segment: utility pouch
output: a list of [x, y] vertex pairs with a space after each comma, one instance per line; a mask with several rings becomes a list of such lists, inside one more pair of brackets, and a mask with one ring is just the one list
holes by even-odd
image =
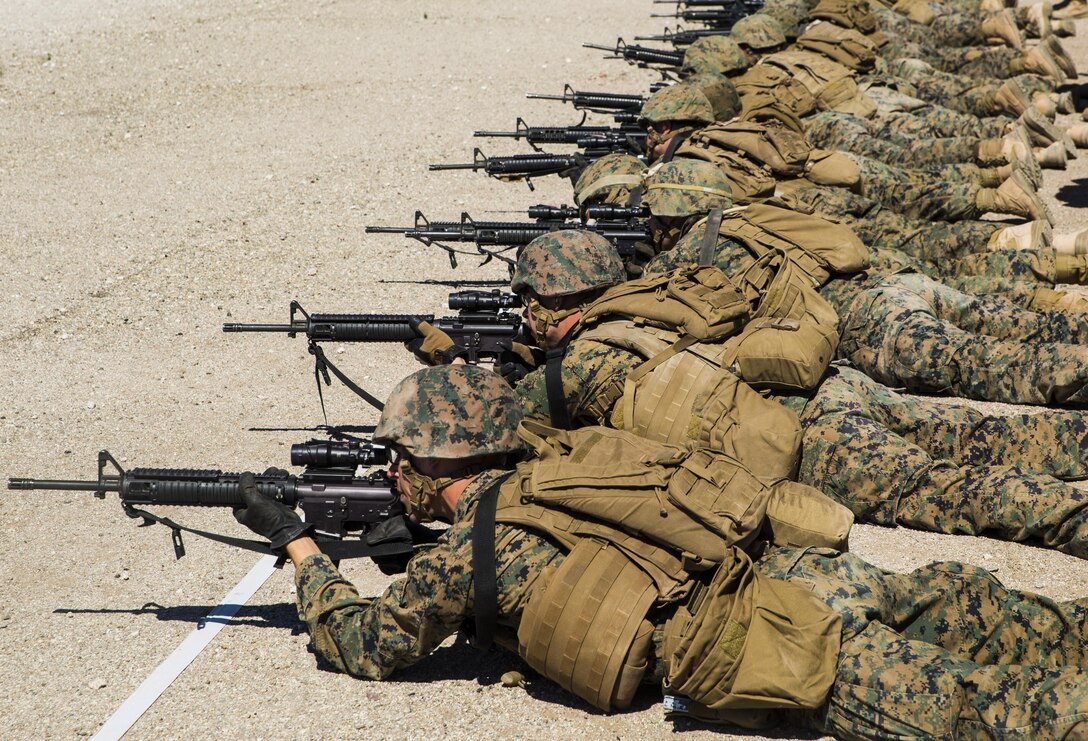
[[664, 694], [685, 699], [683, 712], [705, 718], [752, 725], [762, 711], [778, 709], [815, 709], [825, 702], [833, 682], [841, 639], [841, 617], [807, 590], [799, 586], [760, 575], [747, 555], [733, 548], [734, 558], [721, 565], [703, 592], [697, 591], [666, 625], [663, 649], [668, 663]]
[[860, 169], [854, 160], [842, 152], [816, 149], [812, 154], [805, 170], [805, 177], [812, 182], [820, 185], [845, 187], [854, 190], [860, 189], [861, 179]]
[[771, 496], [767, 509], [766, 534], [774, 545], [782, 547], [814, 547], [827, 548], [842, 552], [847, 552], [850, 531], [854, 520], [853, 512], [811, 486], [791, 481], [782, 481], [772, 487]]
[[645, 618], [657, 595], [652, 580], [618, 549], [596, 539], [587, 538], [578, 542], [547, 582], [534, 591], [523, 614], [518, 631], [519, 653], [532, 668], [598, 708], [607, 711], [628, 708], [648, 665], [653, 627]]

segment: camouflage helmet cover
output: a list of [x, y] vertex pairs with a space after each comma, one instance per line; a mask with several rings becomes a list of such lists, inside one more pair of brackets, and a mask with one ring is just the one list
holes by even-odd
[[678, 83], [657, 91], [646, 101], [641, 110], [640, 120], [643, 124], [667, 121], [690, 121], [705, 124], [713, 123], [715, 120], [713, 108], [705, 94], [696, 86], [685, 83]]
[[451, 459], [515, 452], [524, 446], [516, 432], [522, 416], [522, 407], [513, 390], [502, 377], [491, 371], [474, 365], [441, 365], [424, 368], [400, 381], [390, 394], [373, 436], [376, 441], [399, 445], [415, 456]]
[[805, 0], [765, 0], [760, 12], [776, 19], [781, 25], [788, 40], [795, 40], [810, 20], [809, 5]]
[[749, 65], [746, 57], [735, 40], [725, 35], [714, 35], [700, 38], [690, 45], [685, 52], [681, 72], [686, 76], [703, 72], [709, 72], [726, 75], [744, 71]]
[[566, 296], [620, 283], [627, 279], [623, 264], [615, 248], [607, 239], [593, 232], [573, 229], [566, 229], [546, 233], [530, 241], [519, 255], [510, 288], [517, 293], [529, 288], [539, 296], [548, 297]]
[[686, 77], [685, 82], [699, 87], [711, 104], [717, 122], [728, 121], [736, 117], [741, 112], [741, 102], [736, 88], [733, 82], [723, 75], [710, 72], [702, 72]]
[[612, 153], [596, 160], [589, 164], [579, 177], [574, 188], [574, 201], [579, 205], [589, 202], [597, 203], [622, 204], [628, 199], [631, 190], [638, 185], [647, 166], [636, 156], [624, 153]]
[[676, 159], [661, 165], [648, 176], [644, 183], [643, 204], [657, 217], [683, 217], [707, 212], [715, 208], [728, 208], [732, 206], [731, 186], [725, 174], [713, 163], [692, 159]]
[[756, 13], [740, 19], [732, 27], [730, 34], [737, 43], [758, 50], [772, 49], [783, 45], [787, 43], [786, 33], [781, 23], [770, 15], [763, 13]]

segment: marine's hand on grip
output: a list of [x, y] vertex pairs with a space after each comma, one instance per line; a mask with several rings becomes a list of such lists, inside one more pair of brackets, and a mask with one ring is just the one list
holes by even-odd
[[467, 348], [456, 344], [447, 333], [435, 327], [428, 322], [413, 318], [411, 320], [412, 327], [420, 336], [405, 343], [405, 347], [426, 365], [434, 366], [447, 364], [467, 354]]
[[[239, 479], [240, 491], [245, 506], [234, 508], [233, 512], [237, 521], [261, 536], [268, 539], [273, 550], [280, 551], [290, 542], [311, 533], [313, 525], [305, 524], [294, 510], [281, 503], [260, 494], [255, 482], [254, 473], [242, 473]], [[270, 469], [266, 473], [279, 473], [280, 469]]]

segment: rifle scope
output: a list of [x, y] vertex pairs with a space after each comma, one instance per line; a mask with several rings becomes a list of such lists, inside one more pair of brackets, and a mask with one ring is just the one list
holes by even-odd
[[522, 304], [520, 297], [516, 294], [495, 289], [491, 291], [468, 290], [451, 293], [448, 299], [448, 305], [451, 310], [468, 311], [496, 311], [514, 308], [520, 308]]
[[291, 448], [291, 465], [312, 468], [354, 468], [358, 466], [383, 466], [391, 462], [388, 447], [372, 443], [311, 440], [305, 443], [294, 444]]

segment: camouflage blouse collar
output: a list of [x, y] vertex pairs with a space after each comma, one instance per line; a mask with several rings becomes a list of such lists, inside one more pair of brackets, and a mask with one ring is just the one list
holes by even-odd
[[474, 508], [482, 492], [498, 479], [505, 477], [512, 473], [512, 469], [489, 469], [479, 474], [465, 489], [460, 497], [454, 512], [454, 524], [458, 523], [467, 519], [469, 514]]

